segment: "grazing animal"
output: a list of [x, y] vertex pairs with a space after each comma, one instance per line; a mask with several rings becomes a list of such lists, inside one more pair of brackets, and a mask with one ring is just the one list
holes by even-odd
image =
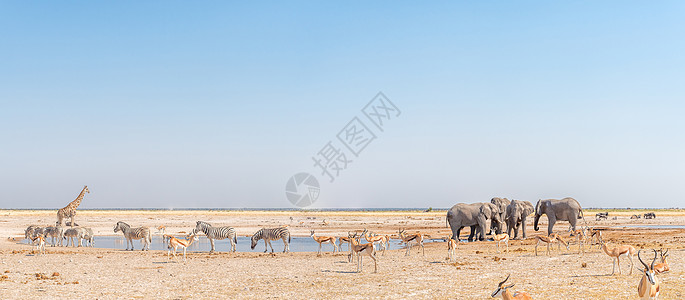
[[609, 215], [609, 213], [607, 212], [601, 212], [596, 214], [596, 221], [605, 220], [607, 220]]
[[377, 271], [377, 266], [376, 249], [374, 243], [369, 243], [361, 244], [359, 240], [361, 237], [351, 239], [350, 249], [350, 253], [347, 260], [351, 261], [353, 255], [357, 255], [357, 273], [362, 272], [363, 268], [363, 254], [364, 254], [372, 258], [374, 262], [374, 273], [378, 272]]
[[546, 243], [547, 247], [546, 254], [549, 255], [550, 251], [550, 247], [552, 243], [557, 243], [558, 245], [558, 250], [560, 250], [560, 246], [559, 244], [564, 244], [568, 250], [569, 246], [568, 245], [558, 234], [554, 233], [553, 233], [548, 236], [536, 236], [534, 237], [538, 240], [537, 241], [535, 248], [535, 254], [537, 257], [538, 253], [537, 249], [540, 243]]
[[44, 228], [39, 226], [34, 225], [30, 225], [25, 231], [25, 238], [30, 240], [33, 241], [37, 236], [41, 236], [44, 235]]
[[648, 212], [650, 213], [645, 213], [644, 215], [644, 219], [652, 219], [656, 218], [656, 216], [654, 212]]
[[586, 235], [589, 239], [589, 245], [591, 246], [596, 238], [598, 244], [598, 248], [601, 248], [601, 246], [603, 242], [602, 234], [601, 230], [592, 228], [588, 228]]
[[500, 249], [499, 251], [501, 241], [502, 242], [505, 243], [506, 247], [506, 250], [504, 251], [508, 252], [509, 242], [509, 236], [507, 233], [503, 233], [501, 234], [497, 234], [493, 236], [495, 242], [496, 240], [497, 244], [497, 253], [500, 253]]
[[63, 237], [67, 240], [66, 247], [68, 247], [71, 240], [71, 243], [72, 247], [76, 247], [75, 241], [79, 241], [79, 247], [81, 246], [81, 242], [79, 237], [81, 233], [82, 229], [83, 228], [78, 227], [74, 228], [69, 228], [64, 231]]
[[337, 245], [336, 244], [336, 237], [328, 236], [316, 236], [314, 230], [310, 230], [310, 237], [312, 237], [319, 245], [318, 253], [316, 254], [321, 255], [322, 243], [329, 243], [333, 245], [333, 253], [335, 253], [338, 249]]
[[[178, 247], [183, 248], [183, 256], [184, 264], [186, 261], [186, 251], [189, 246], [195, 241], [199, 239], [195, 232], [186, 239], [179, 239], [171, 235], [164, 234], [163, 237], [168, 238], [169, 241], [167, 257], [169, 260], [169, 254], [172, 253], [175, 260], [176, 258], [176, 252]], [[172, 251], [173, 248], [173, 253]]]
[[641, 215], [634, 214], [629, 218], [632, 219], [640, 219], [641, 217]]
[[[127, 241], [126, 250], [129, 250], [133, 251], [133, 244], [132, 240], [134, 239], [138, 240], [139, 238], [141, 241], [142, 247], [141, 251], [149, 250], [149, 247], [151, 243], [151, 235], [149, 227], [142, 227], [130, 228], [132, 227], [123, 221], [119, 221], [114, 228], [115, 233], [121, 231]], [[130, 249], [128, 248], [130, 243]]]
[[534, 219], [534, 230], [536, 231], [540, 230], [538, 224], [540, 219], [543, 214], [547, 215], [548, 221], [548, 235], [553, 233], [553, 227], [557, 221], [568, 221], [573, 231], [576, 229], [577, 220], [583, 218], [583, 212], [581, 206], [578, 201], [571, 197], [567, 197], [560, 200], [555, 199], [539, 200], [536, 205]]
[[670, 271], [670, 268], [667, 262], [668, 252], [668, 248], [664, 253], [663, 249], [660, 249], [660, 251], [661, 263], [658, 264], [654, 266], [654, 270], [659, 274], [664, 273]]
[[510, 273], [505, 280], [499, 283], [497, 289], [492, 293], [491, 298], [495, 298], [498, 296], [502, 297], [502, 299], [507, 300], [532, 300], [532, 297], [528, 293], [524, 292], [518, 291], [512, 294], [508, 289], [513, 287], [516, 284], [512, 284], [508, 286], [503, 286], [504, 283], [510, 278]]
[[76, 210], [80, 204], [86, 193], [90, 193], [88, 187], [84, 185], [84, 187], [76, 199], [71, 202], [65, 207], [58, 210], [57, 215], [57, 225], [63, 225], [63, 220], [68, 218], [71, 220], [70, 227], [79, 226], [75, 224], [75, 220]]
[[[339, 247], [338, 245], [339, 251], [342, 251], [342, 247], [343, 243], [348, 243], [349, 246], [351, 237], [338, 237], [339, 243]], [[348, 234], [349, 235], [350, 235], [349, 231]]]
[[602, 250], [608, 255], [612, 258], [612, 272], [610, 275], [615, 275], [615, 268], [618, 263], [619, 275], [621, 275], [620, 260], [620, 256], [626, 256], [629, 258], [631, 266], [629, 275], [632, 275], [633, 269], [633, 264], [632, 257], [636, 254], [636, 250], [633, 246], [627, 245], [620, 245], [611, 249], [607, 247], [608, 242], [602, 242]]
[[456, 253], [457, 241], [452, 238], [454, 237], [449, 237], [445, 240], [447, 240], [448, 252], [449, 261], [452, 262], [455, 257], [456, 257]]
[[587, 239], [587, 233], [586, 229], [578, 229], [573, 232], [573, 236], [575, 236], [579, 248], [578, 251], [579, 254], [584, 253], [584, 245]]
[[425, 250], [423, 242], [423, 235], [419, 233], [415, 234], [407, 235], [405, 231], [406, 230], [401, 229], [400, 231], [399, 229], [399, 235], [400, 239], [404, 242], [407, 248], [405, 255], [406, 256], [410, 256], [410, 251], [412, 246], [411, 243], [413, 242], [421, 246], [423, 252], [422, 252], [424, 257], [425, 255]]
[[263, 239], [265, 244], [265, 254], [268, 250], [267, 245], [271, 247], [271, 251], [273, 254], [274, 250], [270, 242], [274, 240], [282, 239], [284, 243], [284, 253], [289, 252], [289, 244], [291, 240], [289, 229], [286, 227], [280, 227], [276, 228], [263, 228], [259, 230], [252, 236], [251, 241], [251, 248], [253, 251], [256, 246], [258, 241]]
[[64, 229], [62, 226], [56, 225], [58, 226], [50, 226], [45, 228], [44, 233], [45, 237], [51, 237], [51, 245], [52, 247], [56, 246], [55, 239], [57, 239], [57, 243], [61, 246], [63, 245], [63, 239]]
[[654, 268], [654, 264], [656, 260], [657, 256], [656, 250], [654, 250], [654, 258], [650, 266], [643, 262], [640, 256], [641, 249], [638, 253], [638, 258], [644, 267], [644, 270], [640, 270], [643, 274], [638, 286], [638, 296], [642, 299], [657, 299], [660, 292], [660, 283], [657, 277]]
[[230, 246], [229, 252], [236, 252], [237, 244], [237, 235], [235, 229], [231, 227], [226, 226], [220, 227], [214, 227], [208, 223], [201, 221], [196, 221], [196, 228], [188, 235], [195, 234], [198, 232], [202, 232], [206, 235], [209, 240], [211, 245], [211, 249], [209, 253], [215, 252], [215, 247], [214, 240], [219, 240], [228, 239], [231, 245]]
[[366, 240], [368, 242], [375, 243], [373, 244], [378, 243], [383, 251], [382, 255], [384, 255], [387, 248], [389, 242], [389, 238], [387, 236], [383, 235], [374, 236], [370, 236], [368, 230], [366, 229], [365, 228], [362, 234]]
[[79, 241], [79, 246], [81, 246], [81, 242], [85, 240], [84, 246], [94, 247], [94, 234], [92, 228], [82, 227], [80, 231], [79, 232], [79, 237], [78, 235]]
[[45, 254], [45, 238], [41, 235], [37, 235], [32, 241], [34, 245], [35, 245], [39, 255], [44, 254]]

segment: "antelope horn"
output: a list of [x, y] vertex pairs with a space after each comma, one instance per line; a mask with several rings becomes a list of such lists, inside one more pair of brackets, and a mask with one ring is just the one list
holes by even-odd
[[668, 254], [669, 249], [667, 249], [663, 254], [663, 256], [667, 256]]
[[657, 256], [657, 251], [654, 249], [653, 248], [654, 253], [654, 257], [652, 262], [651, 265], [651, 269], [649, 270], [653, 270], [654, 269], [654, 265], [658, 255]]
[[509, 273], [508, 275], [505, 279], [505, 280], [499, 283], [498, 286], [499, 287], [501, 288], [504, 283], [509, 279], [510, 275]]
[[641, 251], [640, 249], [638, 252], [638, 258], [639, 260], [643, 265], [645, 269], [648, 269], [648, 267], [646, 263], [645, 264], [643, 260], [642, 260], [640, 255]]

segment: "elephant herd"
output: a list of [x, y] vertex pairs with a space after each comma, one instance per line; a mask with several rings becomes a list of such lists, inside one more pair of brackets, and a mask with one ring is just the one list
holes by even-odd
[[539, 200], [534, 208], [530, 201], [514, 200], [509, 200], [505, 198], [492, 198], [490, 202], [480, 203], [458, 203], [448, 210], [446, 220], [452, 231], [453, 239], [459, 241], [461, 228], [470, 227], [471, 231], [468, 238], [471, 242], [475, 237], [479, 240], [484, 240], [486, 235], [493, 231], [499, 235], [506, 228], [508, 235], [513, 239], [517, 239], [520, 229], [525, 240], [526, 236], [526, 220], [528, 216], [534, 213], [534, 230], [539, 231], [538, 223], [540, 218], [543, 214], [547, 215], [548, 221], [548, 234], [552, 232], [553, 227], [556, 221], [568, 221], [574, 231], [576, 228], [577, 220], [583, 218], [582, 209], [578, 201], [573, 198], [568, 197], [561, 199], [551, 199]]

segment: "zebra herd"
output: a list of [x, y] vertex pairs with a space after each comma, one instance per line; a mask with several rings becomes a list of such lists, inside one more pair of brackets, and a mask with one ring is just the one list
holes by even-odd
[[[83, 241], [90, 247], [94, 247], [94, 235], [92, 229], [85, 227], [78, 227], [65, 229], [61, 226], [56, 226], [42, 227], [31, 225], [25, 231], [25, 238], [35, 242], [40, 237], [45, 238], [52, 237], [52, 245], [56, 246], [55, 238], [59, 246], [63, 246], [63, 239], [68, 240], [65, 246], [69, 246], [70, 240], [72, 246], [76, 247], [76, 241], [79, 247], [83, 245]], [[210, 253], [215, 252], [215, 240], [221, 240], [228, 239], [230, 244], [229, 252], [236, 252], [237, 244], [237, 235], [235, 229], [227, 226], [215, 227], [208, 223], [203, 221], [197, 221], [196, 226], [190, 233], [186, 235], [186, 239], [200, 232], [206, 235], [211, 245]], [[251, 238], [251, 249], [254, 250], [259, 240], [264, 240], [266, 253], [270, 246], [271, 252], [275, 252], [270, 242], [281, 239], [284, 243], [284, 253], [290, 251], [289, 244], [291, 241], [290, 230], [286, 227], [279, 227], [275, 228], [263, 228], [257, 231]], [[141, 250], [149, 250], [152, 240], [151, 235], [151, 231], [149, 227], [133, 227], [122, 221], [118, 221], [114, 228], [114, 233], [121, 232], [127, 241], [126, 250], [134, 250], [133, 240], [141, 240], [142, 247]]]
[[[25, 238], [35, 242], [40, 238], [46, 239], [47, 238], [51, 238], [51, 246], [69, 246], [70, 242], [72, 246], [76, 247], [76, 242], [78, 242], [78, 247], [84, 245], [84, 241], [87, 246], [94, 247], [94, 234], [92, 229], [87, 227], [75, 227], [66, 229], [61, 225], [42, 227], [35, 225], [30, 225], [25, 231]], [[64, 245], [64, 240], [66, 240], [66, 245]]]

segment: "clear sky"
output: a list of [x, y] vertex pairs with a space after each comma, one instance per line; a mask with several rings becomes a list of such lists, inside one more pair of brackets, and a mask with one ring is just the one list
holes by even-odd
[[[576, 197], [584, 207], [685, 207], [685, 138], [685, 17], [683, 1], [575, 1], [567, 3], [540, 1], [441, 2], [420, 6], [413, 2], [345, 2], [319, 1], [278, 3], [150, 1], [111, 2], [2, 1], [0, 5], [0, 208], [61, 208], [76, 197], [84, 184], [90, 187], [82, 208], [292, 207], [285, 196], [286, 181], [297, 172], [314, 173], [321, 185], [320, 197], [313, 207], [449, 207], [458, 202], [484, 202], [495, 196], [534, 201], [540, 198]], [[360, 110], [381, 90], [401, 111], [331, 184], [311, 160], [355, 116], [367, 122]]]

